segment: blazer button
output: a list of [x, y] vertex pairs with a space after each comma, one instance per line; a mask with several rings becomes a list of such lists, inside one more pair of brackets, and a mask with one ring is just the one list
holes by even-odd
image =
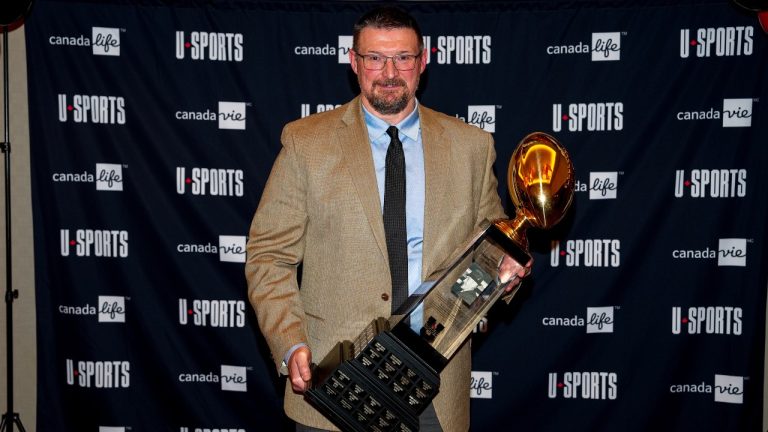
[[384, 301], [388, 301], [389, 299], [389, 294], [385, 293], [382, 293], [381, 295], [381, 299]]

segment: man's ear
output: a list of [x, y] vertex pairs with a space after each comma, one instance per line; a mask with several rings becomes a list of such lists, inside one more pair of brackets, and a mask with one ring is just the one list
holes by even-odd
[[356, 57], [355, 53], [351, 48], [349, 51], [349, 58], [350, 62], [353, 72], [357, 75], [358, 72], [357, 69], [358, 66], [356, 62]]

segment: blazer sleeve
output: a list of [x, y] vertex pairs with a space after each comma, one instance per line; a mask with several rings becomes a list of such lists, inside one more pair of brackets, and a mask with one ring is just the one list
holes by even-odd
[[475, 223], [475, 227], [479, 227], [486, 219], [490, 221], [500, 218], [506, 218], [505, 213], [498, 194], [498, 185], [496, 177], [494, 173], [494, 164], [496, 156], [493, 139], [491, 135], [487, 133], [483, 134], [485, 138], [485, 157], [483, 175], [481, 186], [481, 197], [479, 202], [477, 215]]
[[294, 345], [307, 342], [304, 312], [299, 294], [297, 272], [304, 255], [305, 235], [308, 218], [306, 210], [306, 177], [303, 173], [293, 136], [286, 126], [281, 137], [282, 148], [274, 164], [251, 224], [246, 251], [247, 257], [245, 268], [249, 300], [255, 311], [260, 329], [270, 349], [276, 367], [279, 371], [285, 353]]

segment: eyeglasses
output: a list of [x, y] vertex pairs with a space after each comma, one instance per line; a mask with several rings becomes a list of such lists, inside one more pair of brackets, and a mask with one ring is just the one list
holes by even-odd
[[399, 54], [392, 56], [385, 56], [381, 54], [362, 54], [355, 52], [355, 55], [362, 58], [364, 67], [369, 70], [381, 70], [385, 68], [387, 60], [391, 60], [395, 68], [400, 71], [406, 71], [413, 70], [416, 66], [417, 62], [416, 59], [422, 55], [420, 54], [415, 55], [411, 54]]

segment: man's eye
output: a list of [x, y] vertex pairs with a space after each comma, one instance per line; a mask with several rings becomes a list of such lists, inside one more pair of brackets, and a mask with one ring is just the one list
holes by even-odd
[[376, 62], [380, 61], [382, 57], [378, 55], [370, 55], [368, 56], [370, 60]]
[[395, 60], [399, 62], [402, 61], [406, 61], [409, 59], [409, 55], [396, 55], [395, 58]]

